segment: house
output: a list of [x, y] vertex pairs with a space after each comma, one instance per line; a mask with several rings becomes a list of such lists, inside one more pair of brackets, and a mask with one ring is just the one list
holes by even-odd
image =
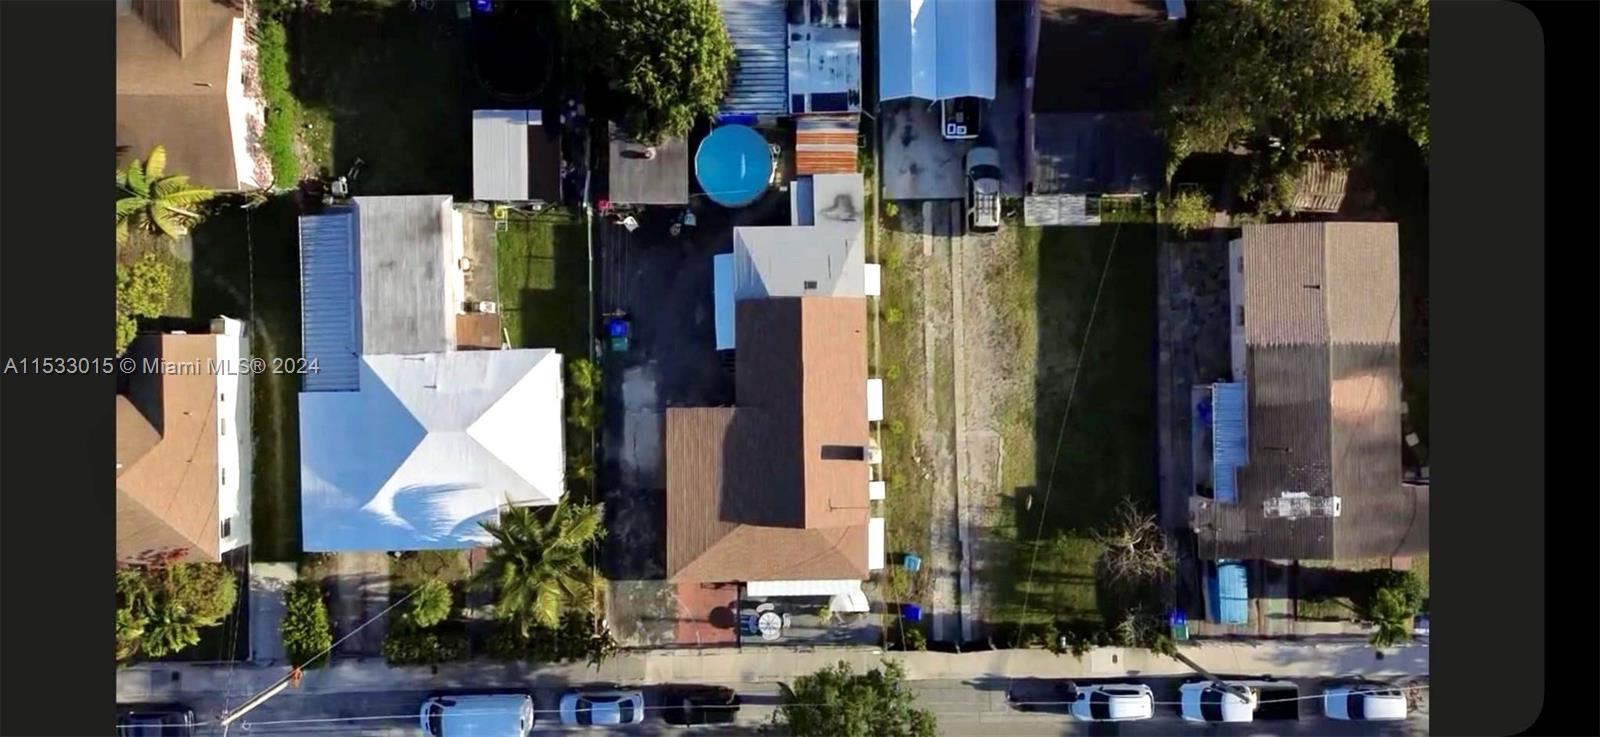
[[479, 523], [495, 519], [503, 505], [553, 505], [563, 494], [561, 355], [551, 350], [464, 350], [458, 325], [467, 312], [462, 298], [466, 264], [461, 257], [461, 220], [448, 196], [355, 197], [351, 206], [300, 218], [303, 356], [317, 368], [305, 376], [300, 397], [301, 484], [304, 549], [314, 551], [460, 549], [487, 541]]
[[800, 178], [791, 189], [791, 226], [735, 227], [732, 253], [714, 256], [714, 298], [717, 349], [728, 350], [736, 348], [736, 304], [740, 301], [773, 297], [825, 296], [861, 299], [868, 296], [868, 272], [876, 272], [876, 266], [865, 263], [864, 223], [866, 216], [863, 177], [859, 174], [829, 174]]
[[210, 332], [145, 334], [136, 337], [124, 357], [135, 361], [139, 369], [126, 375], [116, 399], [116, 554], [119, 561], [133, 560], [152, 553], [183, 551], [184, 560], [219, 561], [223, 553], [249, 545], [251, 500], [250, 372], [240, 362], [249, 358], [247, 330], [241, 321], [224, 317], [211, 320]]
[[787, 115], [802, 116], [814, 113], [855, 113], [860, 111], [861, 7], [859, 0], [838, 0], [834, 2], [779, 2], [775, 0], [718, 0], [718, 6], [736, 57], [730, 85], [719, 107], [723, 115], [773, 118]]
[[251, 189], [272, 184], [270, 165], [255, 150], [252, 120], [260, 120], [260, 105], [249, 97], [245, 86], [246, 60], [252, 56], [245, 21], [238, 4], [216, 0], [133, 0], [119, 3], [116, 25], [116, 138], [119, 166], [146, 155], [157, 144], [167, 148], [167, 171], [187, 175], [193, 183], [217, 190]]
[[937, 101], [968, 97], [994, 100], [996, 84], [996, 28], [994, 0], [880, 0], [879, 5], [879, 99], [884, 100], [910, 98]]
[[551, 203], [560, 201], [561, 156], [559, 134], [544, 124], [540, 110], [476, 110], [473, 114], [472, 130], [473, 150], [473, 199], [479, 201], [521, 203], [528, 202]]
[[1212, 385], [1213, 494], [1191, 497], [1191, 523], [1197, 535], [1199, 556], [1206, 559], [1295, 559], [1328, 560], [1417, 554], [1428, 550], [1428, 488], [1402, 483], [1400, 414], [1398, 230], [1394, 223], [1298, 223], [1245, 226], [1242, 237], [1230, 244], [1230, 305], [1232, 312], [1232, 381]]
[[871, 482], [866, 333], [867, 265], [863, 253], [864, 191], [859, 173], [802, 178], [793, 192], [792, 226], [735, 228], [733, 253], [716, 257], [718, 343], [736, 348], [734, 407], [669, 407], [666, 415], [667, 577], [677, 583], [743, 583], [751, 596], [833, 595], [854, 592], [871, 571], [883, 567], [883, 522], [868, 515], [875, 488]]

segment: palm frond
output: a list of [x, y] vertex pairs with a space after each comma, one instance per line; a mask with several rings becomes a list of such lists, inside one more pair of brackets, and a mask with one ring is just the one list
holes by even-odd
[[149, 183], [143, 171], [142, 162], [136, 160], [130, 162], [124, 174], [122, 184], [130, 193], [138, 195], [149, 195]]
[[148, 206], [149, 202], [146, 198], [135, 196], [119, 198], [116, 203], [116, 212], [119, 222], [140, 211]]
[[150, 221], [161, 233], [172, 238], [177, 238], [187, 234], [188, 230], [188, 225], [186, 217], [166, 207], [157, 206], [150, 209]]
[[156, 145], [151, 150], [144, 163], [144, 173], [146, 178], [150, 180], [158, 180], [163, 176], [166, 160], [166, 153], [163, 145]]
[[130, 238], [129, 221], [125, 219], [119, 219], [116, 224], [116, 243], [119, 247], [127, 244]]

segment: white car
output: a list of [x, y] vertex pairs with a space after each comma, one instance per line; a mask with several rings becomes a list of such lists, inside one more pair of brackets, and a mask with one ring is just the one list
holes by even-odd
[[1328, 718], [1342, 720], [1379, 721], [1390, 721], [1405, 720], [1408, 708], [1405, 693], [1394, 688], [1377, 685], [1332, 686], [1324, 692], [1323, 700], [1324, 713]]
[[1150, 719], [1153, 715], [1154, 698], [1150, 687], [1142, 684], [1094, 684], [1077, 687], [1071, 706], [1071, 713], [1075, 718], [1088, 721], [1126, 721]]
[[428, 737], [472, 737], [476, 735], [502, 735], [506, 737], [523, 737], [531, 732], [535, 721], [534, 699], [528, 694], [437, 695], [424, 701], [420, 710], [422, 733]]
[[[1180, 704], [1182, 719], [1193, 722], [1213, 722], [1244, 723], [1253, 721], [1255, 709], [1259, 702], [1259, 694], [1255, 689], [1239, 684], [1226, 684], [1237, 688], [1233, 690], [1224, 689], [1210, 680], [1183, 684], [1180, 688]], [[1236, 689], [1243, 689], [1249, 696], [1241, 696]]]
[[608, 690], [604, 691], [570, 691], [563, 695], [559, 703], [560, 723], [565, 726], [613, 726], [643, 723], [645, 715], [643, 694], [639, 691]]

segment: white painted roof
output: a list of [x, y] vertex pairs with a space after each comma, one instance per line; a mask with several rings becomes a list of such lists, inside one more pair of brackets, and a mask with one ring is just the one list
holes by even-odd
[[875, 297], [880, 296], [881, 292], [881, 266], [878, 264], [869, 264], [864, 265], [864, 291], [865, 295]]
[[362, 357], [358, 392], [309, 392], [300, 394], [302, 504], [304, 548], [310, 551], [351, 551], [460, 549], [488, 541], [479, 523], [496, 519], [500, 505], [549, 505], [559, 500], [563, 492], [561, 356], [550, 349], [370, 355]]
[[886, 481], [869, 481], [869, 500], [874, 501], [884, 500], [886, 497]]
[[869, 518], [868, 531], [868, 552], [867, 561], [869, 570], [882, 570], [885, 566], [885, 523], [884, 518], [878, 517]]
[[881, 421], [884, 417], [883, 394], [883, 380], [878, 378], [873, 378], [867, 380], [867, 421]]
[[861, 581], [852, 579], [840, 579], [836, 580], [792, 580], [754, 581], [746, 583], [746, 595], [761, 598], [795, 596], [832, 596], [861, 595]]

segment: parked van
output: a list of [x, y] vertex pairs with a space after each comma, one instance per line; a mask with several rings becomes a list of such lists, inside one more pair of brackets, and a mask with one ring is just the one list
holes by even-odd
[[422, 731], [428, 737], [526, 737], [531, 733], [535, 719], [534, 699], [528, 694], [470, 694], [466, 695], [444, 695], [431, 697], [423, 702], [420, 713]]

